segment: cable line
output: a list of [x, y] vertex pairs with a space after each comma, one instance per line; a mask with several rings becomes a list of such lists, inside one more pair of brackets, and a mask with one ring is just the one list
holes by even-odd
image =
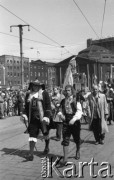
[[104, 5], [104, 9], [102, 22], [101, 31], [101, 39], [102, 37], [103, 28], [104, 22], [105, 13], [106, 5], [106, 0], [105, 0]]
[[99, 37], [98, 35], [90, 23], [87, 18], [82, 11], [78, 5], [75, 1], [76, 0], [73, 0], [73, 1], [83, 16], [91, 28], [96, 35], [98, 39]]
[[[59, 45], [60, 48], [63, 46], [57, 42], [43, 33], [39, 30], [34, 27], [35, 26], [30, 25], [32, 28], [47, 38], [51, 41]], [[16, 17], [22, 21], [26, 24], [30, 24], [24, 20], [12, 12], [7, 8], [0, 4], [1, 7]], [[69, 53], [72, 55], [72, 53], [65, 48], [65, 47], [64, 45], [64, 49]]]
[[[59, 47], [57, 46], [46, 43], [40, 42], [41, 41], [32, 40], [27, 38], [23, 38], [23, 39], [37, 43], [42, 43], [40, 44], [48, 45], [56, 47]], [[1, 32], [0, 33], [2, 34], [15, 37], [18, 38], [20, 37], [13, 35], [7, 33]]]
[[[60, 44], [49, 37], [43, 33], [39, 30], [34, 27], [35, 26], [30, 25], [32, 28], [47, 38], [60, 46], [62, 46]], [[24, 20], [12, 12], [8, 9], [2, 5], [0, 3], [0, 6], [13, 15], [22, 21], [26, 24], [30, 24]]]

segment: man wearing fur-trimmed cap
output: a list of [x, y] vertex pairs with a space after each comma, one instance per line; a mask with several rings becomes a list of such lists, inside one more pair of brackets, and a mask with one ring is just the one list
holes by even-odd
[[51, 109], [50, 98], [48, 92], [42, 89], [42, 84], [37, 80], [33, 82], [30, 82], [29, 87], [29, 93], [27, 93], [25, 100], [25, 107], [24, 111], [22, 115], [22, 119], [24, 119], [24, 121], [28, 120], [28, 127], [29, 139], [30, 151], [28, 155], [25, 157], [30, 161], [32, 161], [34, 157], [33, 154], [36, 141], [37, 143], [37, 139], [39, 132], [40, 128], [44, 136], [45, 142], [45, 147], [44, 152], [46, 155], [49, 151], [49, 128], [51, 113]]

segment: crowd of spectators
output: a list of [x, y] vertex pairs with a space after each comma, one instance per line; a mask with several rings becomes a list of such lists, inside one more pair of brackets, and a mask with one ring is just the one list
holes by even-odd
[[20, 116], [20, 115], [22, 112], [24, 106], [25, 92], [21, 90], [20, 91], [18, 90], [6, 90], [6, 89], [4, 90], [0, 89], [0, 119], [2, 119], [13, 116]]

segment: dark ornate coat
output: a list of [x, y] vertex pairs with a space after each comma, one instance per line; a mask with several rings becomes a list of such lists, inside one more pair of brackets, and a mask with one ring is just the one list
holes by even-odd
[[[45, 89], [42, 93], [42, 95], [43, 99], [41, 100], [43, 108], [44, 113], [44, 117], [46, 117], [50, 119], [51, 115], [51, 104], [49, 95], [47, 91]], [[25, 107], [23, 113], [24, 114], [26, 114], [29, 120], [29, 123], [31, 119], [30, 118], [30, 110], [31, 112], [30, 106], [30, 102], [28, 102], [28, 97], [29, 99], [30, 92], [28, 91], [25, 98]]]

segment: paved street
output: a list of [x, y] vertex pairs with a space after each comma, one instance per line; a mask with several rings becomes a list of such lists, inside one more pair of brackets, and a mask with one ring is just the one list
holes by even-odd
[[[44, 142], [38, 139], [36, 146], [37, 150], [33, 151], [35, 152], [34, 161], [30, 162], [25, 160], [24, 156], [28, 151], [29, 148], [28, 143], [28, 134], [24, 134], [25, 126], [20, 122], [19, 117], [12, 117], [6, 119], [0, 120], [0, 180], [34, 180], [45, 179], [41, 175], [42, 167], [41, 162], [43, 161], [40, 159], [45, 157], [41, 154], [44, 148]], [[94, 145], [94, 139], [93, 135], [88, 129], [88, 125], [82, 124], [81, 137], [82, 141], [81, 148], [81, 157], [79, 161], [74, 160], [75, 152], [75, 146], [71, 138], [70, 146], [69, 151], [69, 163], [71, 162], [74, 164], [67, 165], [67, 170], [70, 166], [70, 171], [66, 174], [65, 167], [53, 170], [46, 179], [63, 179], [63, 174], [65, 175], [64, 179], [67, 179], [68, 175], [72, 173], [74, 175], [69, 179], [92, 179], [92, 175], [90, 173], [97, 175], [97, 179], [102, 179], [100, 174], [100, 170], [104, 168], [104, 173], [102, 176], [107, 174], [110, 175], [111, 173], [114, 174], [114, 124], [109, 127], [109, 132], [106, 136], [104, 145]], [[51, 156], [53, 163], [58, 158], [63, 155], [61, 143], [54, 141], [52, 138], [50, 141], [50, 152], [48, 156], [49, 160], [49, 165], [48, 172], [51, 172]], [[93, 161], [97, 162], [98, 164], [94, 166], [94, 173], [90, 168]], [[50, 137], [51, 138], [55, 136], [55, 130], [51, 130]], [[83, 166], [81, 162], [85, 163], [83, 170], [83, 178], [82, 175], [82, 169], [78, 168]], [[104, 179], [114, 179], [114, 177], [108, 177], [108, 176]], [[74, 177], [76, 173], [78, 174], [78, 177]], [[75, 174], [75, 170], [76, 168], [76, 172]], [[71, 170], [73, 166], [72, 171]]]

